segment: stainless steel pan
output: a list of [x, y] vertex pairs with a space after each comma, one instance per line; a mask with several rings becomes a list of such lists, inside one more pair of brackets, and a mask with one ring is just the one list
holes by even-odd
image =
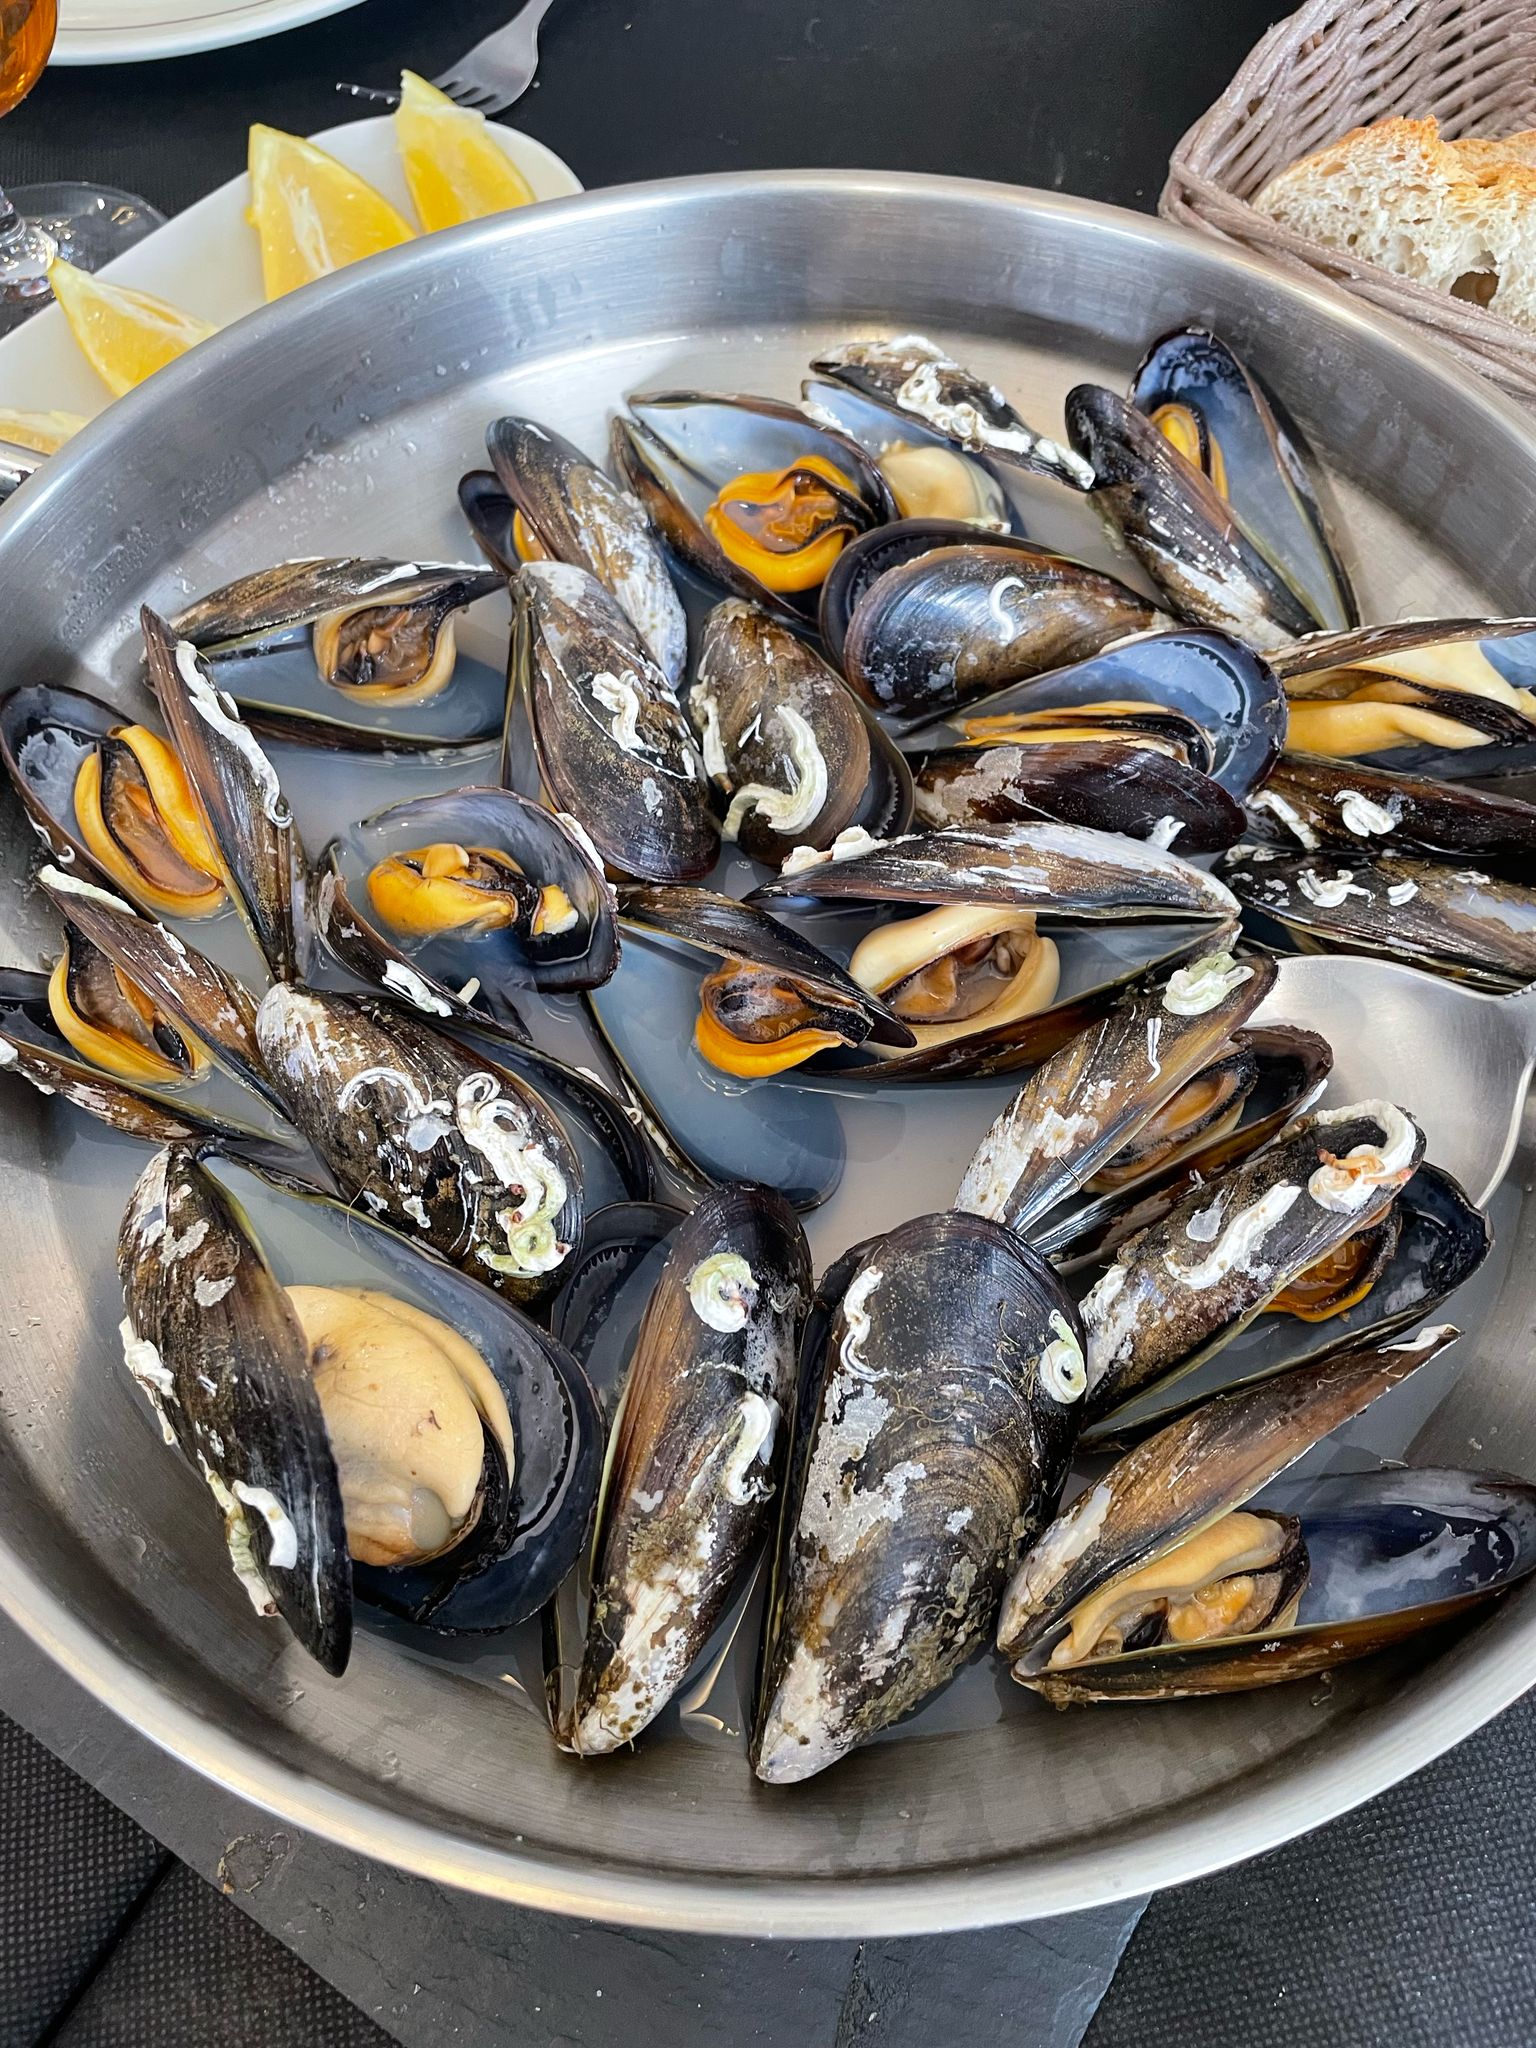
[[[682, 382], [791, 392], [812, 347], [875, 321], [939, 331], [1049, 424], [1068, 385], [1086, 372], [1120, 379], [1151, 334], [1194, 315], [1250, 351], [1333, 463], [1365, 601], [1374, 614], [1532, 607], [1527, 509], [1536, 497], [1536, 428], [1423, 343], [1321, 291], [1148, 219], [1009, 188], [884, 175], [817, 173], [715, 178], [588, 196], [415, 244], [243, 322], [118, 406], [24, 487], [0, 523], [0, 628], [6, 677], [85, 671], [98, 689], [130, 686], [134, 611], [287, 554], [454, 545], [452, 486], [495, 410], [512, 403], [596, 444], [602, 416], [627, 387]], [[117, 1363], [104, 1144], [37, 1098], [8, 1088], [0, 1104], [0, 1603], [79, 1681], [188, 1763], [298, 1825], [437, 1878], [554, 1910], [750, 1935], [929, 1931], [1057, 1912], [1174, 1882], [1281, 1841], [1380, 1789], [1463, 1737], [1536, 1679], [1536, 1586], [1450, 1647], [1342, 1672], [1334, 1684], [1163, 1708], [1007, 1719], [879, 1746], [790, 1793], [758, 1788], [733, 1748], [662, 1740], [603, 1767], [557, 1759], [537, 1718], [501, 1690], [366, 1637], [345, 1680], [332, 1684], [254, 1618], [206, 1539], [206, 1502], [145, 1427]], [[1519, 1196], [1525, 1149], [1499, 1202], [1500, 1250], [1454, 1370], [1394, 1419], [1398, 1451], [1536, 1471], [1536, 1214]], [[4, 891], [10, 955], [31, 960], [47, 936], [24, 897]], [[19, 864], [29, 849], [12, 805], [0, 857]], [[840, 1202], [833, 1235], [883, 1220]], [[911, 1205], [909, 1182], [885, 1168], [885, 1200]], [[1051, 538], [1087, 537], [1051, 515]]]

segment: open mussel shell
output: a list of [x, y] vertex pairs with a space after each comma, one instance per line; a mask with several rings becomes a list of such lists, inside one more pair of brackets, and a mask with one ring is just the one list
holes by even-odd
[[1224, 850], [1243, 836], [1243, 808], [1213, 779], [1164, 754], [1131, 741], [1089, 739], [1031, 744], [1009, 743], [941, 749], [924, 757], [915, 779], [915, 811], [921, 823], [932, 828], [1045, 818], [1149, 841], [1187, 856]]
[[576, 819], [605, 863], [620, 875], [661, 882], [699, 879], [710, 872], [718, 855], [718, 831], [708, 805], [708, 782], [695, 738], [665, 674], [648, 656], [613, 596], [587, 571], [562, 562], [532, 562], [521, 569], [514, 587], [515, 615], [508, 736], [502, 780], [513, 771], [512, 718], [525, 706], [543, 789], [553, 809]]
[[11, 1073], [31, 1083], [41, 1094], [57, 1096], [119, 1132], [157, 1144], [213, 1141], [230, 1154], [294, 1166], [294, 1154], [275, 1133], [227, 1119], [198, 1100], [142, 1080], [129, 1081], [85, 1059], [60, 1031], [50, 1008], [50, 975], [22, 969], [0, 969], [0, 1073]]
[[[264, 737], [348, 751], [413, 753], [487, 745], [500, 727], [501, 680], [482, 668], [471, 690], [461, 672], [454, 620], [464, 608], [502, 588], [498, 572], [469, 564], [314, 558], [290, 562], [238, 579], [195, 602], [170, 621], [173, 636], [190, 641], [217, 666], [236, 663], [221, 676], [249, 727]], [[400, 730], [401, 707], [410, 707], [414, 731]]]
[[1293, 751], [1341, 758], [1386, 757], [1395, 768], [1461, 778], [1519, 772], [1536, 760], [1536, 683], [1530, 649], [1536, 642], [1536, 619], [1449, 619], [1407, 621], [1311, 635], [1276, 653], [1273, 660], [1291, 703], [1289, 746]]
[[129, 903], [70, 870], [48, 866], [39, 871], [39, 883], [57, 910], [145, 996], [161, 1016], [205, 1048], [235, 1081], [281, 1110], [285, 1104], [268, 1073], [255, 1034], [255, 1002], [241, 982], [165, 926], [135, 910]]
[[1119, 1247], [1082, 1298], [1089, 1380], [1085, 1419], [1094, 1423], [1143, 1389], [1177, 1380], [1224, 1347], [1300, 1277], [1378, 1221], [1412, 1177], [1423, 1155], [1423, 1132], [1400, 1108], [1381, 1100], [1321, 1109], [1297, 1119], [1271, 1144], [1183, 1196], [1171, 1209]]
[[1137, 409], [1105, 387], [1087, 384], [1072, 388], [1064, 404], [1071, 444], [1094, 468], [1093, 503], [1180, 616], [1229, 632], [1261, 651], [1278, 647], [1325, 624], [1245, 532], [1216, 485]]
[[[300, 1639], [333, 1670], [344, 1664], [353, 1597], [438, 1632], [504, 1629], [540, 1608], [569, 1569], [587, 1530], [602, 1456], [602, 1426], [589, 1384], [569, 1353], [496, 1297], [390, 1231], [323, 1197], [294, 1199], [262, 1177], [176, 1150], [151, 1163], [130, 1205], [118, 1246], [127, 1309], [126, 1362], [185, 1455], [224, 1490], [237, 1542], [254, 1546], [252, 1599], [268, 1592], [284, 1614], [318, 1605], [322, 1626]], [[343, 1291], [342, 1314], [362, 1295], [475, 1354], [468, 1415], [442, 1417], [426, 1452], [410, 1433], [409, 1354], [377, 1357], [375, 1370], [390, 1370], [398, 1406], [359, 1408], [347, 1400], [336, 1324], [312, 1351], [293, 1289]], [[474, 1498], [451, 1540], [418, 1559], [394, 1535], [431, 1543], [442, 1535], [449, 1499], [420, 1500], [445, 1475]], [[380, 1554], [381, 1512], [396, 1509], [401, 1519], [383, 1548], [405, 1552], [405, 1562], [356, 1562]], [[342, 1374], [329, 1428], [323, 1371]], [[285, 1520], [297, 1535], [294, 1557], [284, 1553]], [[306, 1518], [312, 1518], [324, 1541], [311, 1542]], [[450, 1428], [458, 1438], [444, 1463]]]
[[[998, 1648], [1025, 1683], [1046, 1671], [1068, 1670], [1119, 1627], [1133, 1643], [1138, 1625], [1177, 1625], [1167, 1609], [1179, 1576], [1171, 1573], [1166, 1592], [1155, 1581], [1157, 1564], [1176, 1552], [1187, 1571], [1189, 1604], [1207, 1576], [1220, 1575], [1227, 1519], [1313, 1446], [1410, 1376], [1456, 1338], [1455, 1328], [1441, 1326], [1389, 1347], [1359, 1348], [1280, 1378], [1218, 1396], [1131, 1451], [1083, 1492], [1024, 1555], [1003, 1597], [997, 1632]], [[1213, 1635], [1221, 1624], [1212, 1616], [1188, 1615], [1189, 1633], [1202, 1624]]]
[[1336, 630], [1354, 625], [1359, 617], [1350, 580], [1329, 531], [1309, 451], [1277, 401], [1218, 335], [1193, 326], [1167, 334], [1152, 345], [1136, 371], [1129, 394], [1132, 404], [1211, 481], [1254, 546], [1283, 576], [1322, 627]]
[[303, 972], [309, 937], [305, 912], [306, 863], [301, 841], [274, 769], [227, 694], [218, 688], [207, 662], [187, 640], [178, 640], [162, 618], [146, 606], [140, 611], [150, 681], [207, 818], [227, 885], [274, 980], [296, 980]]
[[766, 1188], [736, 1185], [708, 1194], [671, 1238], [666, 1266], [647, 1307], [610, 1445], [596, 1535], [592, 1609], [573, 1734], [579, 1754], [604, 1755], [638, 1735], [674, 1693], [730, 1603], [739, 1571], [771, 1518], [785, 1462], [783, 1416], [792, 1399], [798, 1330], [811, 1289], [810, 1257], [799, 1224], [783, 1199]]
[[792, 998], [790, 1024], [800, 1003], [850, 1036], [879, 1031], [904, 1043], [908, 1033], [831, 959], [791, 929], [749, 906], [704, 890], [630, 887], [620, 892], [620, 915], [628, 934], [622, 980], [587, 997], [598, 1031], [644, 1113], [666, 1136], [684, 1168], [704, 1184], [731, 1181], [749, 1160], [756, 1179], [778, 1189], [799, 1210], [827, 1200], [841, 1179], [847, 1151], [835, 1103], [827, 1093], [795, 1086], [793, 1072], [759, 1080], [723, 1070], [699, 1051], [696, 1036], [711, 975], [725, 985], [735, 970], [756, 969], [768, 989]]
[[[487, 433], [487, 449], [497, 479], [521, 523], [524, 549], [511, 532], [512, 562], [524, 550], [586, 569], [610, 590], [654, 660], [675, 687], [681, 679], [687, 656], [687, 626], [682, 606], [644, 512], [568, 439], [530, 419], [508, 415], [493, 422]], [[491, 500], [473, 487], [469, 495], [474, 516], [495, 516]], [[498, 549], [506, 544], [492, 526]]]
[[100, 877], [151, 915], [181, 919], [214, 916], [227, 905], [224, 884], [199, 800], [182, 763], [159, 735], [84, 692], [46, 684], [26, 684], [0, 697], [0, 756], [34, 829], [56, 861]]
[[913, 334], [898, 337], [847, 341], [816, 356], [811, 367], [816, 373], [842, 383], [971, 454], [1057, 480], [1080, 492], [1093, 488], [1092, 469], [1070, 449], [1034, 431], [998, 388], [969, 370], [926, 337]]
[[1362, 853], [1278, 854], [1275, 849], [1238, 847], [1222, 861], [1223, 876], [1246, 907], [1281, 926], [1309, 949], [1377, 954], [1418, 965], [1489, 990], [1509, 990], [1536, 980], [1536, 888], [1436, 861]]
[[469, 788], [397, 804], [360, 822], [326, 848], [317, 862], [316, 917], [320, 934], [349, 968], [439, 1016], [467, 1007], [470, 984], [496, 992], [532, 987], [552, 994], [589, 988], [609, 978], [618, 964], [619, 940], [611, 893], [589, 849], [559, 818], [524, 797], [500, 788]]
[[1518, 882], [1536, 874], [1536, 805], [1466, 785], [1410, 774], [1362, 761], [1344, 761], [1289, 751], [1282, 756], [1266, 785], [1247, 799], [1247, 823], [1250, 836], [1291, 849], [1399, 853], [1484, 869]]
[[[855, 535], [895, 517], [895, 500], [879, 468], [849, 436], [817, 424], [792, 403], [766, 398], [676, 391], [636, 393], [612, 426], [613, 467], [675, 556], [688, 568], [731, 593], [757, 603], [788, 624], [813, 613], [819, 585], [840, 551]], [[741, 495], [748, 526], [722, 516], [721, 494]]]
[[1166, 743], [1240, 802], [1267, 777], [1285, 744], [1288, 706], [1278, 677], [1262, 657], [1222, 633], [1195, 631], [1143, 633], [1067, 667], [1054, 669], [972, 703], [941, 723], [958, 737], [975, 744], [1075, 737], [1062, 713], [1102, 737], [1144, 738]]
[[859, 830], [878, 836], [905, 831], [912, 812], [911, 774], [904, 758], [840, 677], [809, 646], [754, 605], [729, 598], [712, 610], [704, 623], [688, 708], [701, 739], [705, 764], [725, 806], [722, 836], [752, 858], [778, 868], [797, 846], [825, 849], [844, 831]]
[[1071, 1457], [1083, 1384], [1081, 1333], [1072, 1304], [1047, 1264], [998, 1224], [950, 1212], [909, 1221], [843, 1262], [834, 1314], [813, 1319], [824, 1340], [808, 1367], [781, 1526], [751, 1754], [756, 1775], [774, 1785], [808, 1778], [913, 1709], [944, 1685], [988, 1638], [1012, 1559], [1052, 1513]]
[[801, 381], [801, 407], [809, 419], [849, 436], [877, 463], [891, 491], [899, 519], [940, 519], [977, 530], [998, 533], [1019, 530], [1016, 512], [1002, 484], [984, 462], [957, 447], [951, 437], [925, 424], [914, 414], [901, 415], [842, 381], [812, 376]]
[[1042, 553], [1039, 544], [1018, 533], [980, 533], [974, 524], [953, 519], [926, 516], [902, 518], [874, 528], [849, 543], [839, 556], [822, 585], [817, 617], [818, 630], [831, 660], [842, 668], [848, 624], [869, 588], [887, 572], [939, 551], [984, 541], [988, 547], [1017, 551], [1033, 562]]
[[[1297, 1026], [1247, 1025], [1234, 1031], [1224, 1047], [1170, 1098], [1143, 1129], [1137, 1146], [1114, 1153], [1087, 1186], [1092, 1198], [1043, 1220], [1031, 1232], [1031, 1241], [1060, 1261], [1103, 1256], [1161, 1215], [1198, 1184], [1260, 1148], [1321, 1095], [1334, 1062], [1331, 1046], [1319, 1034]], [[1210, 1125], [1199, 1121], [1200, 1097], [1235, 1066], [1242, 1071], [1235, 1121], [1223, 1116]], [[1147, 1141], [1157, 1139], [1164, 1146], [1147, 1156]], [[1197, 1112], [1195, 1130], [1190, 1128], [1190, 1110]]]
[[864, 589], [849, 617], [841, 646], [846, 679], [875, 709], [914, 723], [941, 717], [960, 704], [1091, 655], [1110, 642], [1157, 625], [1160, 616], [1146, 600], [1113, 577], [1044, 548], [970, 541], [923, 552], [884, 571]]
[[[1273, 1305], [1187, 1373], [1177, 1371], [1084, 1427], [1083, 1448], [1097, 1451], [1132, 1444], [1222, 1390], [1252, 1384], [1361, 1345], [1381, 1343], [1438, 1312], [1480, 1268], [1494, 1241], [1487, 1216], [1474, 1206], [1454, 1178], [1431, 1163], [1422, 1163], [1388, 1210], [1387, 1257], [1365, 1294], [1332, 1315], [1310, 1321]], [[1072, 1285], [1079, 1285], [1077, 1247], [1053, 1256]]]
[[1020, 1234], [1118, 1154], [1217, 1055], [1275, 984], [1275, 964], [1263, 956], [1218, 950], [1128, 993], [1102, 1018], [1045, 1061], [989, 1129], [960, 1183], [955, 1207], [994, 1219]]
[[527, 1083], [392, 1007], [277, 983], [266, 994], [257, 1015], [258, 1042], [291, 1117], [325, 1164], [344, 1195], [515, 1301], [537, 1300], [559, 1288], [565, 1261], [580, 1237], [584, 1205], [579, 1165], [572, 1141], [549, 1105]]

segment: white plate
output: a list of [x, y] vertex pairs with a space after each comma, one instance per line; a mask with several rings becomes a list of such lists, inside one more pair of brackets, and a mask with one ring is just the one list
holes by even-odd
[[[248, 179], [242, 174], [191, 206], [106, 268], [104, 275], [156, 295], [219, 326], [226, 326], [264, 303], [258, 242], [245, 217], [249, 196]], [[110, 402], [108, 393], [75, 344], [57, 307], [48, 307], [0, 341], [0, 410], [63, 410], [94, 416]], [[350, 122], [314, 136], [315, 141], [365, 178], [412, 220], [414, 216], [394, 138], [393, 118], [384, 116]], [[563, 160], [532, 137], [494, 123], [490, 128], [540, 201], [580, 193], [584, 187]]]
[[108, 64], [164, 58], [221, 47], [275, 34], [358, 4], [358, 0], [60, 0], [58, 33], [50, 62], [65, 65]]

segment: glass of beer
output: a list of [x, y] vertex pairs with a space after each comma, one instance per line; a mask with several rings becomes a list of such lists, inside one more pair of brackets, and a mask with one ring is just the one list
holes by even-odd
[[[107, 186], [70, 182], [24, 188], [9, 195], [0, 187], [0, 333], [49, 299], [48, 265], [59, 254], [86, 270], [95, 270], [157, 226], [164, 216], [132, 195]], [[0, 117], [10, 112], [26, 97], [46, 68], [57, 30], [57, 0], [0, 0]]]

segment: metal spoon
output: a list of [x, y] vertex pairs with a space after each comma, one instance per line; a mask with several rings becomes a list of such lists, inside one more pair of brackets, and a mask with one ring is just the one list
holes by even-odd
[[1475, 1204], [1483, 1205], [1500, 1184], [1513, 1154], [1536, 1057], [1536, 986], [1505, 996], [1479, 993], [1412, 968], [1384, 960], [1355, 956], [1313, 955], [1282, 958], [1277, 985], [1251, 1018], [1253, 1025], [1287, 1023], [1318, 1030], [1333, 1047], [1334, 1065], [1327, 1095], [1337, 1101], [1388, 1099], [1411, 1111], [1426, 1132], [1426, 1157], [1456, 1177]]

